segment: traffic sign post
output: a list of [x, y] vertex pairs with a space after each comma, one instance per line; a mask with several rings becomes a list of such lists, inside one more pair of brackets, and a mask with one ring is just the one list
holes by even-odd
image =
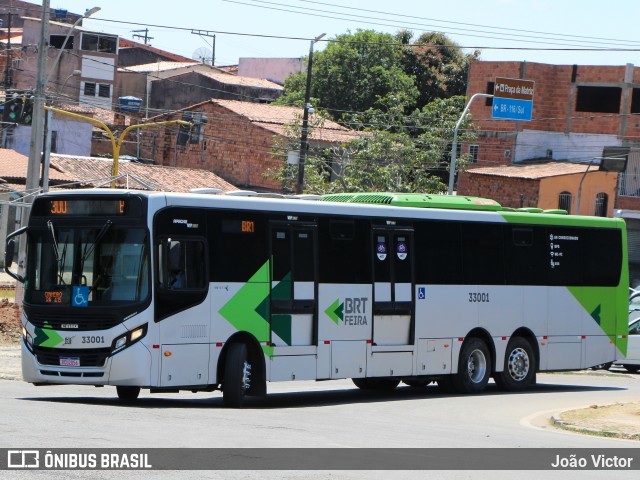
[[527, 80], [497, 77], [495, 81], [492, 114], [492, 119], [500, 119], [522, 121], [531, 121], [532, 117], [535, 82]]

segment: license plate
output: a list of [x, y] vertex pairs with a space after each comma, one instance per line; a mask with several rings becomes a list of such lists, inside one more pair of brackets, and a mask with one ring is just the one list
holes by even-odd
[[60, 362], [60, 366], [80, 367], [80, 361], [79, 357], [60, 357], [59, 362]]

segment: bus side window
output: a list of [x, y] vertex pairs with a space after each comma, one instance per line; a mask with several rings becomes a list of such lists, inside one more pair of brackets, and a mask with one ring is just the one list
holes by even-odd
[[201, 240], [190, 240], [168, 238], [160, 243], [159, 248], [159, 260], [161, 267], [159, 270], [159, 288], [171, 290], [196, 289], [201, 289], [206, 285], [205, 276], [204, 246]]

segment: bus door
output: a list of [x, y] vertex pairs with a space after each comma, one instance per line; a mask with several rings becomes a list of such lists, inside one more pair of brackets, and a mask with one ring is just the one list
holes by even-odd
[[409, 345], [412, 341], [413, 313], [414, 309], [413, 300], [413, 229], [403, 228], [374, 227], [372, 232], [373, 256], [373, 345]]
[[316, 320], [317, 276], [317, 226], [311, 223], [297, 224], [272, 222], [270, 226], [270, 244], [271, 266], [270, 271], [271, 293], [271, 341], [276, 347], [316, 345], [317, 332]]

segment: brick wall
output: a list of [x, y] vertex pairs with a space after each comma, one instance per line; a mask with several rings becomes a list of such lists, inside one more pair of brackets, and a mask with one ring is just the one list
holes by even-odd
[[[141, 131], [141, 158], [152, 159], [162, 165], [204, 169], [211, 171], [239, 188], [247, 187], [271, 190], [280, 190], [280, 183], [271, 178], [264, 178], [263, 174], [266, 170], [280, 166], [282, 162], [273, 158], [271, 151], [275, 134], [250, 123], [247, 118], [236, 114], [216, 104], [207, 103], [198, 105], [197, 110], [207, 115], [208, 123], [204, 125], [203, 141], [196, 144], [188, 144], [184, 147], [175, 145], [178, 128], [172, 126], [161, 129], [145, 129]], [[178, 115], [167, 119], [180, 119]]]
[[633, 210], [640, 210], [640, 197], [635, 197], [617, 196], [617, 203], [615, 206], [616, 209]]
[[457, 195], [466, 195], [492, 199], [496, 201], [505, 207], [517, 208], [524, 207], [536, 207], [538, 204], [539, 181], [535, 180], [487, 175], [474, 174], [470, 172], [462, 172], [459, 178], [459, 185], [457, 191]]
[[[487, 93], [487, 82], [494, 82], [496, 77], [521, 78], [535, 81], [535, 89], [533, 111], [533, 122], [519, 122], [491, 119], [491, 107], [487, 105], [484, 99], [477, 99], [470, 109], [474, 122], [479, 129], [480, 159], [479, 163], [509, 163], [510, 159], [504, 157], [502, 151], [508, 142], [503, 141], [499, 142], [490, 136], [500, 132], [517, 132], [523, 129], [568, 133], [607, 134], [619, 136], [628, 141], [636, 141], [640, 136], [640, 114], [630, 115], [633, 88], [640, 88], [640, 67], [633, 68], [632, 75], [633, 84], [625, 83], [626, 66], [616, 66], [552, 65], [522, 62], [488, 62], [478, 61], [471, 64], [467, 94], [469, 97], [475, 93]], [[576, 112], [577, 91], [579, 86], [610, 86], [622, 88], [622, 92], [619, 113]]]

